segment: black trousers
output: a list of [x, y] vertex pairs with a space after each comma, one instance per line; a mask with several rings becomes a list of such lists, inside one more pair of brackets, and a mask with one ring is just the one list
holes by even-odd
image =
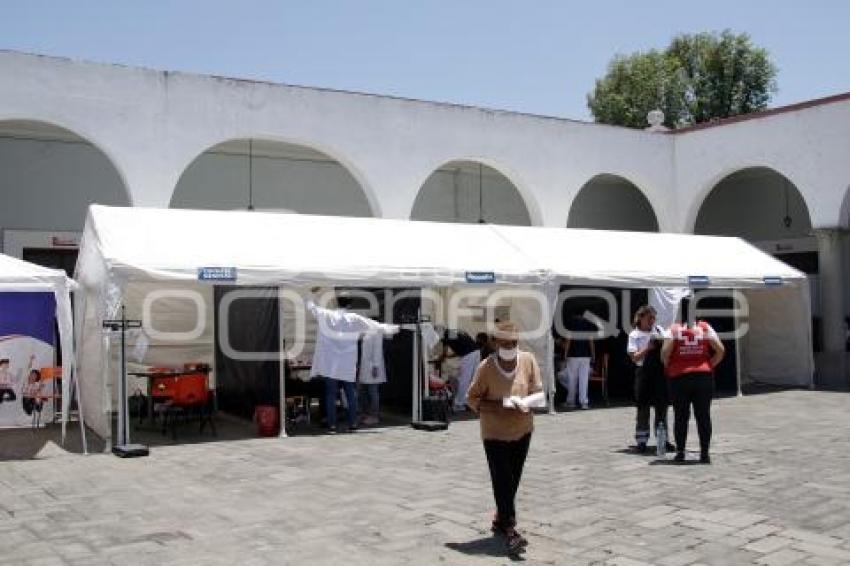
[[[658, 424], [663, 422], [668, 429], [667, 417], [669, 402], [667, 381], [660, 367], [654, 365], [636, 366], [635, 377], [635, 397], [637, 412], [636, 418], [635, 439], [638, 445], [645, 445], [648, 441], [652, 430], [657, 430]], [[650, 430], [650, 413], [653, 406], [655, 415], [654, 426]]]
[[17, 397], [13, 389], [9, 388], [3, 387], [0, 390], [0, 403], [7, 401], [15, 401]]
[[684, 452], [687, 438], [691, 406], [692, 404], [696, 422], [700, 444], [701, 453], [708, 454], [712, 431], [710, 412], [711, 403], [714, 392], [714, 380], [712, 374], [707, 372], [687, 373], [669, 380], [672, 400], [675, 413], [675, 439], [677, 452]]
[[493, 491], [498, 513], [497, 521], [502, 528], [513, 526], [516, 522], [515, 499], [522, 474], [530, 443], [531, 433], [530, 433], [515, 441], [484, 440], [484, 447], [490, 472]]
[[31, 416], [35, 410], [37, 412], [42, 412], [42, 402], [30, 397], [22, 397], [22, 407], [26, 415]]

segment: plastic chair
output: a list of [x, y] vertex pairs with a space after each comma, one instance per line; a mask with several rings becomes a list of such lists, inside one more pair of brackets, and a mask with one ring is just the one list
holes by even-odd
[[[49, 400], [53, 401], [53, 422], [62, 419], [62, 395], [61, 390], [62, 368], [61, 366], [58, 367], [48, 367], [40, 368], [39, 371], [41, 377], [42, 387], [48, 382], [52, 384], [53, 393], [49, 395], [43, 395], [39, 396], [43, 404]], [[40, 413], [39, 415], [39, 426], [40, 424]]]

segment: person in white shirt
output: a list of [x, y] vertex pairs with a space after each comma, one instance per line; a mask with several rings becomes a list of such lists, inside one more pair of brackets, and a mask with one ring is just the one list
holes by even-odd
[[[310, 374], [311, 378], [320, 377], [325, 379], [325, 394], [328, 430], [333, 435], [336, 431], [336, 401], [340, 384], [343, 388], [347, 403], [347, 419], [350, 432], [357, 429], [357, 398], [355, 386], [357, 375], [357, 342], [361, 333], [375, 331], [385, 334], [393, 334], [398, 331], [399, 326], [379, 323], [371, 319], [343, 309], [331, 309], [318, 306], [312, 296], [306, 300], [306, 308], [317, 320], [317, 337]], [[314, 288], [313, 293], [317, 292], [318, 288]]]
[[44, 401], [43, 394], [43, 383], [41, 380], [41, 373], [35, 369], [29, 369], [27, 381], [22, 388], [21, 394], [22, 398], [22, 407], [24, 411], [28, 416], [33, 414], [33, 412], [41, 413]]
[[0, 359], [0, 405], [5, 401], [15, 401], [17, 398], [15, 391], [15, 380], [10, 368], [10, 361], [8, 358]]
[[380, 385], [387, 382], [386, 370], [383, 352], [384, 333], [376, 331], [369, 331], [362, 336], [360, 351], [360, 360], [358, 376], [358, 382], [365, 391], [368, 398], [368, 405], [362, 420], [363, 425], [374, 425], [380, 422], [379, 410], [380, 406], [379, 391]]
[[558, 375], [558, 379], [567, 390], [567, 397], [566, 404], [567, 408], [574, 408], [578, 405], [583, 409], [589, 409], [588, 388], [591, 365], [596, 356], [594, 335], [598, 332], [598, 327], [576, 311], [568, 320], [566, 324], [567, 336], [564, 337], [564, 349], [565, 361], [563, 369]]
[[[637, 413], [636, 417], [635, 438], [638, 452], [646, 452], [647, 444], [651, 434], [650, 427], [650, 408], [654, 407], [655, 415], [653, 431], [657, 431], [662, 422], [667, 429], [667, 417], [669, 402], [667, 387], [660, 356], [662, 342], [665, 332], [656, 323], [656, 311], [651, 305], [643, 305], [636, 311], [633, 321], [634, 328], [630, 333], [628, 338], [627, 353], [635, 365], [635, 398]], [[665, 450], [674, 451], [673, 445], [667, 440]]]

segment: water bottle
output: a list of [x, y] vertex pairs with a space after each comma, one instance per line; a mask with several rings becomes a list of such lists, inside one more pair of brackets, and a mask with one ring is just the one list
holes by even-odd
[[665, 423], [663, 422], [659, 422], [656, 431], [657, 456], [660, 458], [664, 458], [666, 455], [667, 433]]

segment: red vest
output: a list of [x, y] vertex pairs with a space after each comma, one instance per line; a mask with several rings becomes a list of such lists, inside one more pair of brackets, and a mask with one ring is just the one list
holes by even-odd
[[713, 371], [710, 363], [711, 355], [711, 347], [708, 339], [709, 325], [703, 321], [698, 321], [694, 327], [690, 327], [675, 323], [670, 330], [674, 345], [666, 369], [666, 373], [669, 378], [675, 378], [687, 373], [709, 373]]

